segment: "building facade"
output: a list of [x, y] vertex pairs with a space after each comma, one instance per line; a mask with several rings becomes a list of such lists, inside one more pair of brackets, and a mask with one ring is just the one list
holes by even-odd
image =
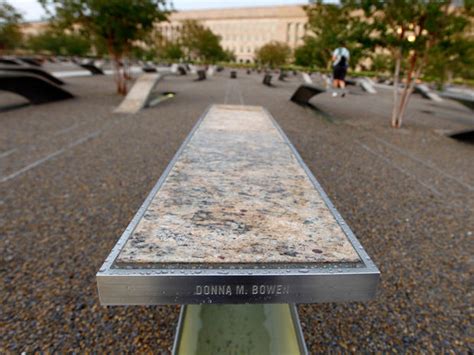
[[260, 7], [202, 10], [181, 11], [170, 14], [169, 21], [158, 24], [157, 28], [167, 40], [173, 41], [178, 39], [182, 28], [183, 20], [195, 20], [221, 37], [221, 44], [224, 49], [234, 52], [238, 62], [249, 63], [254, 61], [256, 51], [270, 41], [277, 41], [286, 43], [293, 49], [301, 43], [306, 30], [307, 17], [302, 5], [282, 6]]

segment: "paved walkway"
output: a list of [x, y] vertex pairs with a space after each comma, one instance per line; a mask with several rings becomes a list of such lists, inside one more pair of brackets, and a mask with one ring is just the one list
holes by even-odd
[[[413, 96], [404, 128], [397, 130], [389, 128], [389, 93], [380, 92], [380, 96], [368, 96], [356, 90], [345, 99], [319, 95], [312, 100], [321, 113], [288, 102], [301, 77], [295, 77], [270, 89], [261, 84], [262, 77], [239, 72], [237, 81], [229, 79], [228, 70], [202, 82], [192, 82], [191, 76], [166, 78], [157, 90], [177, 92], [175, 97], [135, 115], [113, 115], [112, 111], [122, 100], [114, 94], [113, 77], [67, 78], [66, 88], [77, 95], [77, 99], [35, 107], [31, 106], [0, 113], [1, 221], [0, 239], [2, 290], [1, 296], [3, 328], [0, 334], [0, 352], [44, 350], [73, 351], [95, 350], [146, 351], [171, 348], [178, 307], [99, 307], [94, 274], [202, 112], [211, 103], [259, 105], [267, 107], [291, 140], [332, 200], [381, 270], [383, 276], [380, 294], [376, 300], [367, 304], [337, 304], [301, 305], [299, 309], [308, 346], [314, 352], [351, 350], [448, 351], [468, 352], [472, 347], [468, 340], [470, 324], [467, 312], [472, 302], [469, 296], [470, 266], [473, 228], [474, 146], [451, 140], [436, 131], [470, 124], [471, 113], [456, 103], [433, 103]], [[9, 101], [0, 94], [0, 103]]]

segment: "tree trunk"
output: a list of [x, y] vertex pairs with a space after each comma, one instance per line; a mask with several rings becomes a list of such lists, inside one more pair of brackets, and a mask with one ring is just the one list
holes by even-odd
[[400, 110], [399, 117], [400, 115], [400, 123], [401, 125], [401, 120], [404, 116], [408, 103], [417, 81], [421, 73], [421, 68], [422, 70], [423, 65], [419, 65], [418, 69], [416, 71], [412, 81], [408, 89], [406, 99], [403, 105]]
[[395, 72], [393, 78], [393, 83], [394, 87], [393, 92], [393, 101], [392, 118], [391, 123], [392, 127], [396, 127], [396, 122], [397, 112], [398, 102], [399, 92], [398, 94], [399, 86], [399, 78], [401, 62], [401, 51], [402, 50], [398, 49], [396, 55], [396, 61]]
[[410, 89], [412, 85], [412, 79], [416, 64], [417, 60], [417, 56], [416, 52], [411, 56], [410, 63], [410, 67], [407, 74], [406, 82], [401, 98], [400, 103], [398, 106], [397, 111], [395, 117], [395, 121], [392, 122], [392, 127], [401, 128], [403, 119], [403, 115], [409, 95]]
[[124, 69], [121, 65], [121, 55], [114, 50], [112, 43], [112, 39], [110, 37], [107, 41], [107, 45], [109, 54], [109, 56], [113, 62], [117, 93], [120, 95], [126, 95], [127, 91], [126, 81]]

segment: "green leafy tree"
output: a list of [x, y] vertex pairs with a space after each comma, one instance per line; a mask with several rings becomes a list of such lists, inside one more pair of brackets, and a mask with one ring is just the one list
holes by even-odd
[[329, 59], [328, 55], [325, 51], [321, 49], [319, 40], [314, 37], [308, 36], [304, 38], [304, 43], [300, 46], [295, 49], [295, 64], [307, 67], [311, 67], [326, 68], [328, 64]]
[[28, 38], [27, 47], [36, 53], [46, 53], [54, 55], [75, 56], [84, 56], [89, 53], [91, 46], [90, 41], [79, 33], [68, 33], [52, 29], [48, 29], [42, 33]]
[[161, 57], [168, 60], [173, 61], [177, 61], [183, 58], [184, 56], [184, 52], [182, 48], [179, 43], [175, 42], [167, 42], [165, 46], [162, 48], [162, 52]]
[[14, 49], [20, 45], [22, 41], [22, 34], [19, 27], [19, 23], [22, 18], [21, 14], [11, 5], [4, 1], [0, 1], [0, 54], [6, 51]]
[[441, 89], [445, 83], [450, 83], [456, 77], [460, 77], [466, 79], [474, 79], [474, 38], [467, 36], [468, 31], [465, 33], [456, 35], [450, 38], [440, 41], [440, 43], [432, 48], [429, 53], [429, 60], [423, 74], [434, 79], [439, 89]]
[[276, 41], [273, 41], [266, 44], [257, 50], [256, 55], [256, 60], [263, 65], [267, 65], [271, 68], [273, 68], [284, 65], [287, 63], [291, 54], [291, 50], [289, 46], [285, 43]]
[[389, 73], [393, 71], [393, 59], [391, 55], [383, 53], [377, 53], [370, 57], [372, 61], [370, 70], [380, 73]]
[[127, 93], [127, 68], [124, 59], [129, 56], [134, 43], [144, 39], [152, 31], [154, 24], [167, 19], [166, 0], [39, 0], [53, 17], [55, 24], [58, 28], [76, 28], [95, 41], [104, 43], [115, 67], [116, 76], [117, 92], [123, 95]]
[[329, 4], [319, 1], [312, 1], [311, 5], [305, 7], [308, 18], [308, 23], [307, 27], [309, 34], [305, 37], [303, 46], [298, 49], [295, 54], [295, 59], [307, 63], [309, 62], [321, 68], [327, 68], [331, 67], [332, 52], [343, 44], [348, 48], [351, 54], [351, 59], [349, 64], [353, 67], [358, 64], [359, 60], [367, 54], [373, 46], [370, 34], [371, 28], [357, 12], [354, 12], [357, 2], [349, 0], [342, 0], [337, 4]]
[[235, 62], [236, 60], [236, 56], [234, 52], [232, 50], [228, 49], [226, 50], [224, 50], [224, 56], [223, 61], [228, 62]]
[[188, 20], [183, 22], [183, 23], [180, 41], [184, 49], [186, 56], [191, 59], [198, 59], [207, 62], [216, 62], [226, 60], [226, 54], [220, 43], [221, 38], [210, 30], [195, 20]]
[[[370, 24], [375, 45], [383, 48], [389, 51], [395, 60], [394, 79], [393, 106], [391, 125], [397, 128], [401, 127], [404, 115], [411, 95], [416, 83], [423, 71], [436, 56], [431, 54], [440, 54], [449, 49], [455, 49], [454, 44], [459, 41], [459, 36], [465, 32], [472, 22], [471, 9], [471, 1], [466, 1], [465, 7], [453, 8], [450, 1], [420, 0], [415, 1], [409, 0], [396, 0], [385, 2], [374, 0], [364, 0], [356, 2], [356, 8], [363, 10], [368, 24]], [[401, 94], [398, 93], [398, 85], [400, 81], [400, 73], [403, 68], [405, 75], [405, 86]]]

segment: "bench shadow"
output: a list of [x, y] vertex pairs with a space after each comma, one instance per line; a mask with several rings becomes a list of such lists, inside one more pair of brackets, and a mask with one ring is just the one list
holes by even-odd
[[302, 107], [309, 109], [309, 110], [314, 114], [321, 118], [325, 121], [331, 123], [336, 123], [336, 121], [334, 117], [332, 116], [327, 112], [323, 110], [322, 110], [312, 103], [308, 102], [307, 104]]
[[7, 105], [0, 106], [0, 113], [2, 113], [19, 109], [32, 105], [31, 104], [27, 102], [25, 103], [18, 103]]

